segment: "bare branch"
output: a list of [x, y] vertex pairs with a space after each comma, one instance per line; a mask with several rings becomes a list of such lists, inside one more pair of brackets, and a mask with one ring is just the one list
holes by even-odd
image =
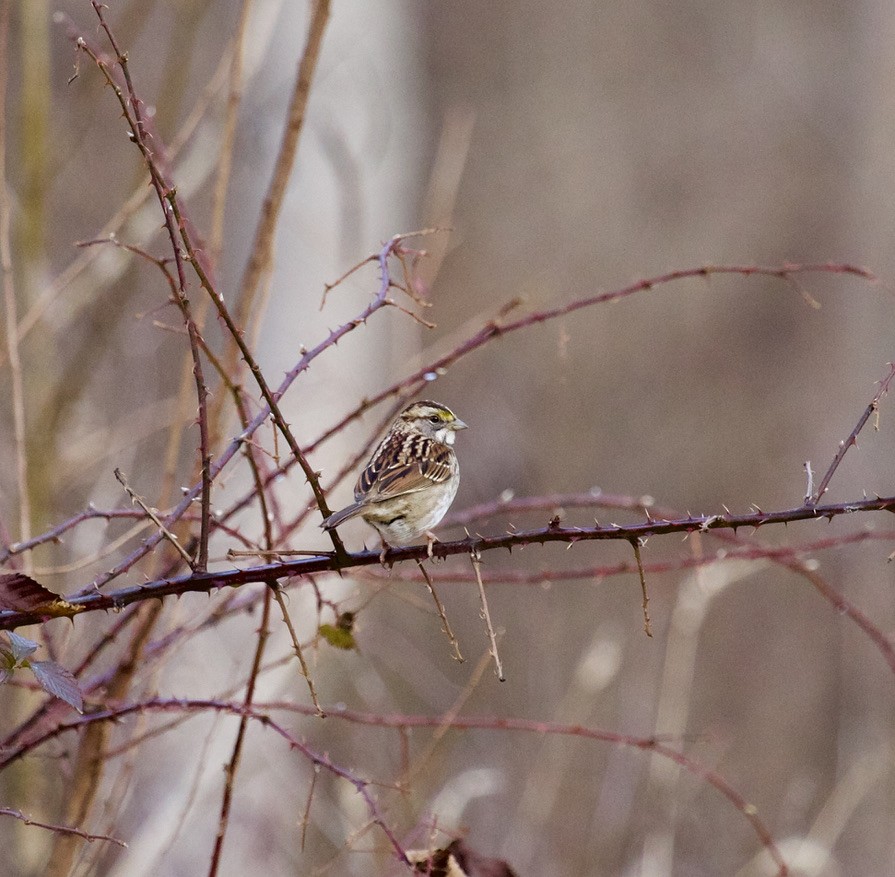
[[124, 848], [128, 846], [125, 842], [117, 838], [105, 835], [88, 833], [76, 828], [46, 823], [27, 817], [19, 810], [8, 808], [0, 808], [0, 815], [9, 816], [20, 820], [26, 825], [42, 828], [57, 834], [77, 836], [88, 842], [102, 841], [109, 842]]
[[[769, 512], [759, 511], [743, 515], [723, 514], [691, 516], [675, 520], [655, 520], [623, 526], [591, 527], [549, 527], [486, 537], [478, 536], [456, 541], [389, 549], [389, 563], [398, 563], [433, 556], [442, 558], [454, 555], [554, 542], [569, 544], [587, 541], [630, 541], [635, 538], [700, 531], [737, 530], [742, 527], [757, 528], [770, 525], [783, 525], [797, 521], [839, 517], [862, 512], [879, 511], [895, 512], [895, 497], [881, 497], [834, 505], [808, 506]], [[175, 578], [166, 578], [104, 594], [92, 589], [65, 599], [86, 611], [101, 611], [171, 595], [192, 592], [208, 592], [224, 587], [233, 587], [253, 582], [275, 583], [278, 579], [324, 572], [339, 572], [380, 563], [380, 552], [367, 551], [340, 556], [322, 551], [316, 555], [300, 559], [245, 568], [192, 574]], [[32, 614], [0, 611], [0, 629], [12, 629], [41, 621], [40, 617]]]
[[491, 619], [480, 568], [481, 564], [480, 554], [476, 551], [471, 551], [470, 558], [476, 579], [482, 610], [481, 614], [486, 626], [490, 647], [489, 651], [495, 663], [497, 678], [502, 682], [506, 680], [502, 665], [497, 648], [496, 636]]
[[429, 592], [435, 604], [442, 623], [443, 631], [448, 638], [452, 647], [454, 659], [460, 663], [464, 662], [464, 658], [460, 651], [458, 641], [448, 621], [444, 607], [435, 589], [431, 578], [425, 568], [423, 560], [419, 559], [416, 562], [425, 582]]
[[632, 539], [631, 543], [635, 556], [636, 562], [642, 593], [642, 606], [644, 633], [651, 638], [652, 634], [649, 612], [649, 598], [641, 553], [641, 539]]
[[156, 526], [160, 532], [172, 545], [191, 568], [195, 568], [194, 563], [188, 552], [180, 543], [175, 534], [168, 530], [158, 516], [147, 504], [144, 499], [133, 491], [120, 469], [116, 468], [114, 474], [116, 478], [130, 497], [133, 503], [139, 506], [145, 514]]
[[880, 381], [879, 389], [860, 417], [856, 425], [848, 437], [839, 444], [839, 448], [830, 466], [820, 482], [815, 493], [805, 503], [811, 505], [816, 505], [824, 495], [832, 478], [849, 448], [857, 444], [857, 437], [872, 414], [877, 413], [881, 399], [888, 393], [889, 387], [895, 375], [895, 363], [889, 363], [889, 370], [885, 377]]

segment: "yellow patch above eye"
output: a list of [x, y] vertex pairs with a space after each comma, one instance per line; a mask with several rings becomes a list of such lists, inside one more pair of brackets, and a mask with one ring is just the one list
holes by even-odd
[[436, 417], [443, 422], [450, 422], [456, 419], [452, 412], [439, 409], [431, 409], [426, 413], [421, 416], [427, 419], [434, 417]]

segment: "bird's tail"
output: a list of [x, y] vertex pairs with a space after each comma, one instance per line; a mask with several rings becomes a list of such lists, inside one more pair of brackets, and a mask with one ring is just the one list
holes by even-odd
[[354, 503], [339, 511], [335, 512], [327, 517], [320, 525], [324, 530], [331, 530], [360, 513], [362, 506], [358, 503]]

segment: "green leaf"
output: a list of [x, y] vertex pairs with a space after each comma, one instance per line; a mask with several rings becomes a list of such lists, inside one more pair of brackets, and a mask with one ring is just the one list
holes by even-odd
[[326, 624], [321, 624], [318, 629], [318, 633], [333, 647], [345, 650], [355, 650], [357, 646], [353, 631], [353, 624], [354, 618], [353, 613], [343, 613], [338, 617], [336, 625]]
[[77, 680], [71, 672], [64, 667], [53, 661], [37, 661], [29, 663], [30, 668], [34, 673], [37, 680], [44, 690], [56, 697], [66, 702], [79, 712], [83, 714], [83, 701], [82, 694]]

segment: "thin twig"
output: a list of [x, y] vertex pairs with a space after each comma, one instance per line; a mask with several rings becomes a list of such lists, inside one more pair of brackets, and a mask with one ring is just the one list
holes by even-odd
[[[175, 298], [181, 308], [190, 337], [199, 404], [201, 475], [200, 487], [202, 510], [200, 537], [197, 564], [201, 569], [207, 566], [208, 541], [210, 520], [211, 459], [208, 430], [207, 397], [199, 354], [199, 333], [190, 313], [185, 272], [172, 210], [168, 209], [166, 194], [171, 188], [167, 182], [159, 165], [158, 148], [149, 144], [150, 136], [141, 108], [142, 103], [135, 91], [131, 78], [126, 55], [122, 52], [112, 31], [104, 18], [102, 5], [96, 0], [90, 1], [116, 57], [117, 65], [124, 80], [123, 88], [105, 58], [82, 37], [77, 38], [77, 46], [89, 56], [101, 71], [117, 97], [124, 116], [131, 130], [132, 140], [139, 148], [150, 174], [150, 178], [164, 216], [165, 227], [171, 243], [178, 283], [171, 283]], [[178, 223], [182, 229], [185, 223], [183, 216], [178, 216]]]
[[[441, 741], [446, 735], [464, 707], [480, 683], [486, 669], [493, 659], [489, 649], [483, 652], [462, 689], [451, 705], [441, 716], [441, 721], [435, 729], [423, 751], [415, 756], [413, 764], [409, 764], [409, 754], [402, 758], [402, 769], [396, 784], [400, 789], [408, 789], [412, 780], [420, 773], [432, 757]], [[404, 738], [402, 734], [402, 749], [407, 749], [403, 744]]]
[[377, 254], [372, 254], [367, 256], [354, 265], [349, 268], [333, 282], [324, 282], [324, 290], [319, 308], [322, 311], [325, 305], [328, 293], [341, 284], [351, 276], [369, 263], [377, 261]]
[[310, 821], [310, 811], [313, 798], [319, 773], [319, 766], [314, 765], [312, 769], [311, 782], [308, 790], [306, 802], [300, 822], [300, 850], [304, 853], [307, 829]]
[[287, 609], [281, 589], [274, 584], [271, 588], [280, 608], [285, 623], [289, 632], [294, 652], [300, 663], [302, 674], [306, 679], [312, 701], [316, 710], [317, 715], [321, 717], [326, 716], [320, 705], [311, 673], [303, 654], [301, 646]]
[[857, 445], [857, 437], [872, 414], [877, 413], [881, 399], [888, 393], [889, 387], [895, 375], [895, 362], [889, 364], [889, 370], [885, 377], [880, 381], [879, 389], [865, 409], [849, 436], [839, 444], [839, 448], [830, 466], [820, 482], [814, 495], [806, 502], [810, 505], [816, 505], [824, 495], [832, 478], [850, 447]]
[[[242, 715], [230, 759], [225, 770], [225, 783], [216, 835], [208, 873], [209, 877], [215, 877], [218, 871], [231, 808], [236, 775], [241, 759], [248, 723], [247, 715]], [[269, 634], [270, 602], [270, 588], [266, 588], [264, 597], [251, 669], [249, 673], [243, 705], [246, 709], [250, 709], [253, 703], [256, 684]]]
[[[156, 699], [124, 705], [81, 717], [73, 721], [61, 724], [23, 745], [20, 751], [0, 754], [0, 768], [19, 760], [32, 751], [67, 732], [96, 722], [117, 721], [129, 715], [145, 712], [245, 714], [269, 728], [314, 764], [351, 783], [363, 798], [374, 823], [382, 829], [403, 862], [404, 850], [383, 818], [377, 803], [368, 790], [369, 783], [333, 762], [325, 753], [315, 751], [270, 717], [269, 712], [279, 710], [306, 715], [310, 708], [291, 702], [257, 703], [248, 711], [241, 704], [212, 700]], [[778, 867], [778, 875], [786, 875], [788, 871], [776, 842], [754, 806], [719, 773], [700, 764], [655, 736], [640, 737], [576, 725], [500, 716], [453, 716], [449, 721], [450, 729], [525, 733], [592, 740], [657, 754], [670, 760], [715, 789], [748, 821], [759, 840]], [[348, 709], [333, 709], [328, 713], [335, 719], [375, 727], [400, 729], [413, 728], [442, 728], [446, 723], [444, 715], [384, 715], [380, 713], [364, 713]]]
[[[315, 497], [318, 507], [323, 518], [329, 515], [330, 511], [317, 474], [310, 465], [281, 412], [278, 405], [279, 394], [275, 395], [270, 389], [259, 365], [250, 351], [241, 331], [230, 314], [221, 295], [214, 286], [199, 258], [181, 213], [175, 190], [169, 189], [166, 195], [193, 268], [241, 353], [267, 404], [270, 414], [302, 469]], [[344, 544], [334, 529], [328, 532], [337, 553], [345, 554]]]
[[496, 319], [488, 322], [477, 332], [450, 351], [371, 397], [364, 400], [337, 424], [318, 438], [308, 449], [311, 450], [375, 405], [405, 390], [418, 391], [434, 376], [439, 376], [459, 360], [495, 339], [575, 312], [582, 309], [614, 301], [682, 280], [717, 275], [764, 276], [778, 278], [786, 282], [795, 274], [815, 272], [852, 275], [871, 281], [878, 279], [869, 270], [849, 264], [839, 263], [817, 264], [785, 264], [781, 266], [707, 266], [678, 270], [639, 280], [619, 289], [584, 297], [556, 307], [530, 313], [515, 320], [502, 322]]
[[139, 506], [152, 521], [161, 533], [174, 547], [189, 566], [194, 569], [194, 563], [188, 552], [180, 543], [176, 535], [167, 528], [158, 516], [139, 495], [135, 493], [128, 483], [125, 477], [119, 468], [114, 468], [114, 475], [130, 497], [133, 503]]
[[0, 770], [22, 758], [30, 752], [64, 733], [99, 723], [113, 722], [130, 715], [138, 715], [149, 712], [190, 713], [199, 714], [216, 712], [240, 716], [244, 715], [270, 729], [285, 741], [291, 749], [299, 751], [309, 762], [352, 784], [365, 803], [371, 820], [385, 835], [401, 862], [409, 865], [404, 849], [384, 817], [376, 800], [370, 792], [370, 782], [358, 777], [350, 770], [334, 762], [326, 752], [317, 751], [256, 707], [248, 708], [241, 704], [207, 700], [187, 700], [178, 698], [169, 700], [157, 699], [110, 708], [83, 716], [81, 721], [60, 724], [23, 744], [17, 751], [0, 753]]
[[417, 559], [416, 562], [422, 574], [429, 592], [432, 597], [435, 604], [442, 623], [442, 627], [443, 631], [448, 638], [452, 648], [454, 659], [460, 663], [465, 661], [460, 651], [458, 641], [448, 621], [444, 607], [434, 587], [434, 585], [421, 559]]
[[642, 607], [644, 632], [648, 637], [652, 637], [652, 633], [649, 612], [649, 599], [641, 553], [641, 539], [632, 539], [631, 543], [635, 556], [640, 582], [642, 593]]
[[193, 317], [189, 298], [171, 273], [165, 260], [154, 257], [141, 248], [119, 242], [114, 235], [105, 240], [82, 242], [82, 246], [109, 243], [131, 252], [159, 268], [168, 283], [172, 298], [180, 310], [188, 334], [193, 374], [198, 402], [199, 450], [201, 488], [199, 548], [195, 564], [197, 569], [206, 569], [208, 564], [208, 548], [211, 520], [211, 460], [208, 415], [208, 392], [201, 359], [200, 349], [209, 352]]
[[469, 553], [476, 577], [482, 609], [482, 616], [485, 622], [490, 644], [490, 652], [495, 662], [497, 677], [502, 683], [506, 679], [499, 656], [494, 628], [491, 619], [480, 569], [481, 559], [479, 552], [474, 550]]
[[57, 834], [77, 836], [88, 842], [102, 841], [111, 843], [127, 849], [128, 844], [122, 840], [106, 835], [88, 833], [76, 828], [46, 823], [27, 817], [20, 810], [9, 808], [0, 808], [0, 814], [18, 819], [26, 825], [42, 828]]

